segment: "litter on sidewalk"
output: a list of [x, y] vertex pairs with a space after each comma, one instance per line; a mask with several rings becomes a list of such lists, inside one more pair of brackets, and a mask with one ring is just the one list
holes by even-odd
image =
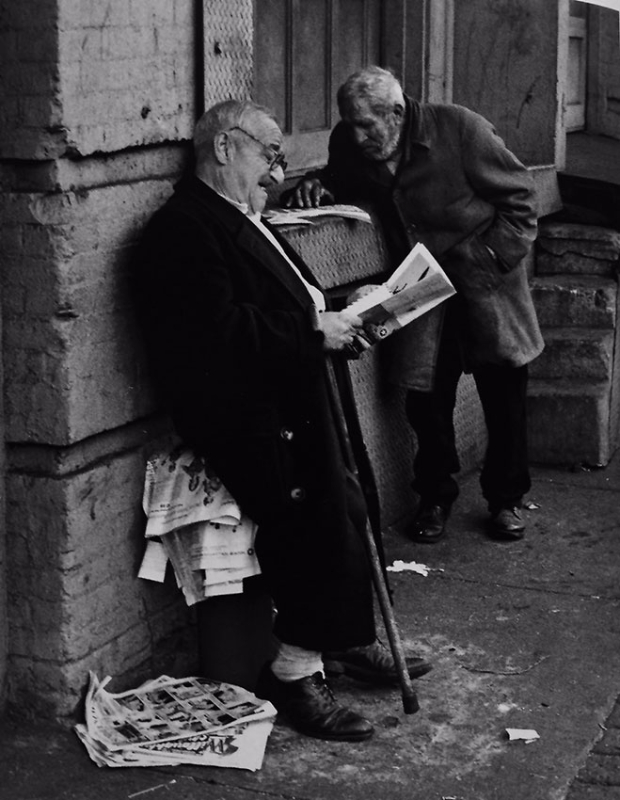
[[426, 577], [430, 574], [431, 571], [440, 572], [445, 571], [441, 568], [431, 568], [423, 564], [415, 562], [405, 562], [401, 560], [395, 560], [392, 565], [387, 567], [387, 571], [396, 572], [410, 571], [415, 572]]
[[509, 741], [515, 741], [520, 740], [526, 743], [530, 743], [540, 738], [540, 737], [536, 730], [530, 729], [507, 728], [506, 732]]
[[197, 677], [189, 677], [178, 679], [162, 676], [147, 682], [135, 690], [112, 694], [105, 689], [110, 677], [100, 682], [94, 673], [90, 673], [90, 683], [85, 706], [85, 724], [75, 725], [75, 731], [97, 766], [124, 767], [173, 765], [178, 763], [258, 770], [262, 765], [267, 739], [272, 729], [276, 713], [274, 706], [241, 687]]

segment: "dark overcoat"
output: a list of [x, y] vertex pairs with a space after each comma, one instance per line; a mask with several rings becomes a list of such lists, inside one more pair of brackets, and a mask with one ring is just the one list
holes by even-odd
[[[368, 643], [374, 639], [371, 590], [368, 567], [360, 532], [365, 524], [365, 507], [358, 485], [344, 463], [333, 412], [334, 396], [327, 376], [323, 334], [316, 329], [316, 315], [309, 293], [290, 265], [251, 220], [196, 177], [181, 182], [168, 202], [154, 215], [145, 232], [135, 260], [133, 283], [135, 301], [145, 338], [152, 375], [182, 440], [205, 458], [244, 510], [259, 525], [256, 546], [261, 568], [279, 611], [276, 634], [289, 643], [317, 650]], [[281, 237], [281, 246], [309, 283], [317, 285], [315, 277]]]
[[[415, 242], [423, 242], [441, 264], [458, 291], [452, 303], [461, 322], [459, 329], [463, 364], [467, 372], [478, 366], [493, 364], [520, 367], [541, 353], [543, 342], [529, 288], [526, 259], [537, 232], [536, 201], [532, 179], [525, 167], [506, 147], [489, 122], [478, 114], [458, 105], [422, 104], [407, 98], [403, 156], [394, 176], [385, 165], [365, 159], [353, 140], [351, 130], [343, 123], [337, 124], [330, 139], [329, 163], [320, 177], [340, 202], [359, 202], [372, 204], [380, 221], [395, 269]], [[406, 327], [389, 341], [394, 359], [391, 372], [395, 380], [408, 388], [426, 390], [432, 385], [444, 309], [442, 305]]]

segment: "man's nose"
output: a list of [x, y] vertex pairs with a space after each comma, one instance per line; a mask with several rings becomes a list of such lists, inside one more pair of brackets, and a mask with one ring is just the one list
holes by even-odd
[[281, 164], [277, 164], [270, 168], [270, 178], [274, 183], [279, 184], [283, 182], [285, 177], [284, 171]]

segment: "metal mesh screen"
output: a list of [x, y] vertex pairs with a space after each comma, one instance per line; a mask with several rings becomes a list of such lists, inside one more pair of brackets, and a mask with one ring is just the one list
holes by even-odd
[[355, 220], [330, 218], [315, 224], [311, 228], [299, 226], [284, 231], [288, 240], [311, 268], [324, 289], [330, 289], [373, 276], [387, 269], [385, 250], [379, 230], [369, 223]]
[[204, 79], [205, 91], [204, 104], [206, 109], [220, 101], [232, 98], [251, 98], [253, 84], [253, 0], [205, 0], [204, 5], [205, 32], [204, 51]]

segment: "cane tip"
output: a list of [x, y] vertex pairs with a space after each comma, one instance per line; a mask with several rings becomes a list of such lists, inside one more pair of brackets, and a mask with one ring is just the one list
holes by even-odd
[[416, 694], [411, 695], [404, 695], [402, 699], [403, 699], [403, 708], [405, 714], [413, 714], [417, 712], [420, 708]]

